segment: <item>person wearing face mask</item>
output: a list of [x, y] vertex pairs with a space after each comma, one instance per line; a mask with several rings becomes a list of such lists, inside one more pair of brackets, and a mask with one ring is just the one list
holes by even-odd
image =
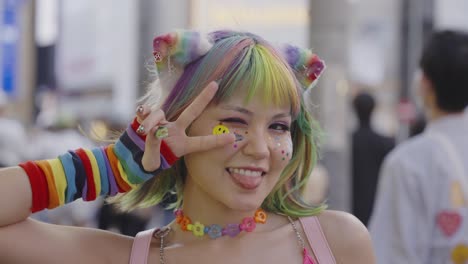
[[[317, 126], [305, 106], [301, 93], [313, 86], [324, 69], [324, 62], [309, 50], [289, 45], [274, 47], [259, 36], [250, 33], [225, 30], [204, 34], [194, 31], [180, 30], [155, 38], [153, 43], [155, 64], [158, 71], [158, 79], [140, 102], [135, 118], [115, 143], [103, 148], [73, 150], [50, 160], [26, 162], [0, 171], [0, 262], [15, 263], [227, 263], [375, 263], [368, 232], [359, 220], [347, 213], [327, 210], [325, 204], [310, 204], [301, 197], [317, 157]], [[165, 201], [169, 194], [175, 195], [170, 207], [174, 209], [175, 220], [166, 226], [141, 232], [134, 238], [100, 230], [48, 225], [27, 219], [30, 213], [47, 208], [51, 209], [79, 198], [89, 201], [104, 196], [125, 210], [155, 205]], [[161, 91], [166, 95], [162, 103], [155, 100]]]

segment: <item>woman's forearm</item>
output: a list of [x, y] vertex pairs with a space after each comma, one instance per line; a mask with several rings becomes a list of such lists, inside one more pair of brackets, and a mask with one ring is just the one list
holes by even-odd
[[0, 226], [5, 226], [23, 221], [31, 214], [32, 197], [32, 193], [28, 177], [23, 169], [19, 167], [0, 168]]

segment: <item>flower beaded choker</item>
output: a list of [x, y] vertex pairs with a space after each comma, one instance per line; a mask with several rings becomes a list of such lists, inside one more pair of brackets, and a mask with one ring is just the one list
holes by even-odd
[[207, 234], [211, 239], [215, 239], [225, 235], [232, 237], [234, 237], [242, 231], [251, 232], [255, 230], [257, 222], [263, 224], [266, 222], [267, 215], [265, 211], [259, 208], [255, 213], [253, 217], [245, 217], [240, 224], [227, 224], [224, 228], [220, 225], [214, 224], [206, 226], [198, 222], [193, 223], [189, 217], [185, 216], [182, 209], [175, 210], [176, 222], [180, 227], [184, 231], [190, 231], [196, 236], [201, 237]]

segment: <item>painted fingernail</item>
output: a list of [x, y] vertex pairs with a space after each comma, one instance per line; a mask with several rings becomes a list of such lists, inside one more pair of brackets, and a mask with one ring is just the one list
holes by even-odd
[[137, 107], [136, 112], [141, 114], [142, 112], [143, 114], [144, 109], [142, 105], [141, 105]]
[[145, 129], [143, 125], [141, 125], [137, 128], [136, 132], [140, 134], [143, 134], [145, 131]]
[[162, 139], [168, 137], [169, 133], [168, 128], [164, 126], [160, 126], [156, 131], [155, 133], [155, 137], [159, 139]]

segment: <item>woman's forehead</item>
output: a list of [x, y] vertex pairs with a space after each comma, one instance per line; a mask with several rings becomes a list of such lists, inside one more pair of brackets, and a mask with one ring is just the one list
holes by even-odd
[[255, 94], [250, 98], [248, 97], [248, 93], [246, 89], [242, 89], [235, 92], [230, 96], [226, 97], [215, 105], [221, 109], [226, 110], [249, 113], [254, 113], [260, 111], [268, 111], [278, 113], [287, 113], [291, 116], [291, 103], [287, 100], [282, 100], [279, 104], [275, 104], [272, 100], [265, 100], [264, 95], [260, 92]]

